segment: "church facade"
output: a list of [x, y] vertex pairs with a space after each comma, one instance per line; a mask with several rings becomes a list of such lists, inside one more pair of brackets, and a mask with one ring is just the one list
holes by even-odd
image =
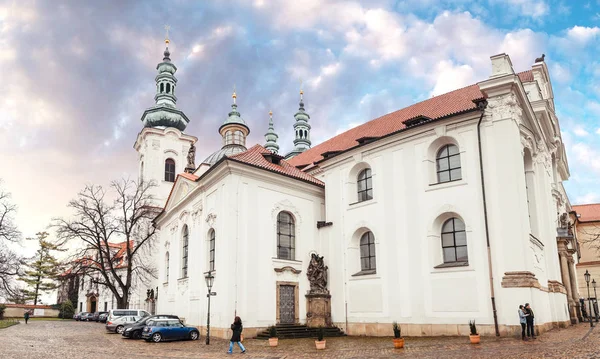
[[272, 117], [264, 145], [246, 146], [250, 129], [237, 107], [235, 92], [231, 111], [219, 130], [224, 145], [196, 166], [194, 159], [196, 137], [184, 133], [188, 120], [175, 106], [175, 70], [167, 48], [163, 62], [158, 65], [156, 106], [143, 113], [144, 126], [135, 143], [142, 179], [157, 181], [156, 196], [165, 206], [154, 222], [160, 234], [156, 262], [159, 269], [156, 312], [180, 315], [189, 324], [204, 328], [207, 321], [207, 274], [214, 276], [210, 311], [211, 335], [225, 337], [235, 314], [242, 317], [248, 338], [276, 323], [306, 323], [317, 314], [308, 304], [312, 284], [307, 275], [313, 254], [324, 257], [326, 290], [330, 309], [327, 321], [351, 335], [391, 335], [391, 323], [397, 321], [407, 336], [468, 334], [468, 320], [475, 320], [482, 335], [507, 335], [519, 330], [518, 305], [531, 303], [539, 330], [565, 325], [577, 318], [576, 295], [564, 285], [565, 272], [559, 261], [559, 215], [572, 211], [562, 184], [570, 175], [555, 108], [548, 67], [540, 60], [527, 71], [515, 74], [508, 54], [491, 56], [492, 74], [487, 80], [424, 101], [372, 120], [311, 148], [309, 116], [301, 93], [296, 119], [294, 149], [286, 155], [280, 155]]

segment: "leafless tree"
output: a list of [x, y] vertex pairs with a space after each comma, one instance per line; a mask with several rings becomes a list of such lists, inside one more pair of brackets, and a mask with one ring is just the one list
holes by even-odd
[[[118, 308], [127, 308], [135, 278], [142, 283], [156, 277], [156, 269], [150, 259], [155, 240], [155, 229], [152, 222], [160, 210], [153, 206], [153, 198], [150, 190], [155, 184], [122, 179], [111, 183], [109, 191], [98, 185], [87, 185], [69, 205], [75, 212], [71, 219], [55, 219], [54, 224], [58, 238], [62, 241], [69, 242], [70, 246], [78, 248], [71, 259], [72, 270], [89, 278], [94, 284], [108, 288], [115, 297]], [[111, 196], [115, 200], [107, 200]]]
[[18, 289], [15, 285], [14, 279], [21, 274], [22, 259], [19, 255], [9, 248], [8, 243], [15, 243], [20, 241], [21, 235], [14, 223], [14, 215], [16, 212], [16, 207], [11, 201], [11, 194], [1, 187], [2, 183], [0, 180], [0, 296], [7, 297], [11, 297], [17, 294]]

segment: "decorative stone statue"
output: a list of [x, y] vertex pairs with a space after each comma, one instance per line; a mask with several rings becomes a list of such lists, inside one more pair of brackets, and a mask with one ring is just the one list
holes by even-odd
[[564, 214], [561, 214], [559, 219], [560, 227], [560, 228], [564, 229], [568, 229], [570, 227], [567, 213], [562, 213]]
[[154, 293], [154, 289], [151, 289], [150, 292], [150, 299], [153, 300], [155, 299]]
[[147, 289], [147, 296], [146, 300], [150, 299], [150, 289]]
[[193, 143], [192, 143], [189, 149], [187, 156], [187, 165], [185, 169], [186, 172], [191, 173], [195, 170], [195, 155], [196, 149]]
[[313, 253], [308, 267], [307, 274], [308, 279], [310, 283], [310, 294], [325, 293], [325, 294], [329, 293], [327, 289], [327, 271], [328, 267], [324, 263], [324, 257], [317, 254]]

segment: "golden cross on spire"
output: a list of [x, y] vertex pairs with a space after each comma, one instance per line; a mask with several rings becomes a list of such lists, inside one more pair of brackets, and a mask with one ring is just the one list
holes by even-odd
[[169, 37], [169, 33], [170, 27], [169, 25], [165, 25], [164, 28], [166, 31], [165, 39], [165, 43], [168, 45], [170, 42]]
[[236, 88], [235, 83], [233, 87], [233, 92], [232, 96], [233, 100], [233, 103], [236, 104], [236, 99], [237, 97], [236, 92]]
[[302, 101], [303, 97], [303, 93], [304, 93], [302, 88], [303, 84], [303, 82], [301, 78], [300, 80], [300, 98]]

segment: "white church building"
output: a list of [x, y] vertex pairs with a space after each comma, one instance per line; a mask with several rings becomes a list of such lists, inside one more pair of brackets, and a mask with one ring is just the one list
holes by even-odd
[[570, 271], [559, 262], [558, 217], [572, 210], [562, 184], [570, 175], [559, 126], [548, 68], [543, 60], [535, 62], [530, 70], [515, 74], [508, 54], [491, 56], [491, 75], [484, 81], [432, 98], [372, 120], [312, 147], [310, 136], [310, 118], [301, 94], [296, 116], [294, 146], [289, 155], [278, 154], [277, 135], [271, 118], [265, 144], [248, 145], [245, 140], [250, 130], [237, 108], [235, 92], [229, 115], [218, 130], [223, 139], [222, 147], [190, 169], [188, 155], [197, 138], [184, 132], [189, 120], [176, 106], [176, 70], [167, 47], [163, 61], [157, 67], [155, 106], [143, 112], [143, 127], [134, 146], [139, 155], [139, 177], [159, 183], [154, 195], [165, 206], [154, 222], [159, 231], [157, 312], [180, 315], [189, 324], [205, 328], [207, 320], [207, 271], [215, 277], [210, 311], [211, 335], [225, 337], [235, 314], [242, 317], [247, 338], [275, 323], [307, 323], [308, 265], [313, 252], [323, 256], [328, 269], [328, 289], [331, 296], [331, 321], [350, 335], [391, 336], [391, 322], [399, 322], [406, 336], [468, 334], [468, 320], [475, 320], [482, 335], [509, 335], [520, 329], [517, 306], [529, 302], [534, 310], [539, 330], [568, 325], [575, 316], [574, 294], [563, 285]]

